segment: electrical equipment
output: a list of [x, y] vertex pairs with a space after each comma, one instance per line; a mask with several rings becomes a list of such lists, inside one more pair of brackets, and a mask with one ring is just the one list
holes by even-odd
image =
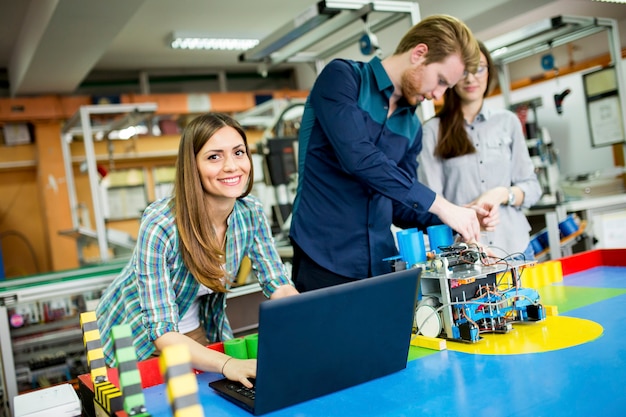
[[506, 333], [512, 330], [512, 322], [545, 320], [545, 311], [542, 305], [538, 303], [539, 295], [536, 290], [525, 288], [510, 288], [504, 291], [499, 291], [497, 287], [487, 284], [478, 286], [477, 292], [472, 299], [453, 302], [453, 315], [454, 321], [452, 339], [460, 339], [474, 342], [480, 339], [479, 334], [483, 332]]
[[534, 289], [521, 287], [520, 274], [524, 267], [533, 265], [536, 261], [509, 261], [489, 257], [479, 246], [462, 243], [456, 243], [447, 247], [441, 247], [441, 253], [430, 252], [425, 263], [416, 266], [423, 268], [421, 279], [421, 296], [415, 314], [415, 331], [429, 337], [441, 337], [452, 340], [473, 343], [481, 340], [480, 333], [505, 333], [510, 331], [514, 322], [540, 321], [546, 318], [545, 309], [541, 303], [539, 293]]
[[[555, 147], [548, 130], [544, 127], [540, 128], [538, 124], [537, 108], [543, 105], [541, 97], [537, 97], [523, 102], [516, 103], [510, 106], [510, 110], [516, 113], [522, 124], [528, 150], [535, 169], [536, 174], [543, 191], [539, 204], [553, 204], [563, 201], [563, 193], [560, 182], [560, 177], [558, 151]], [[561, 103], [566, 94], [561, 97], [558, 105], [563, 104]]]
[[103, 291], [115, 277], [126, 263], [115, 262], [102, 265], [13, 279], [0, 282], [0, 357], [2, 361], [0, 368], [0, 384], [6, 398], [10, 400], [23, 392], [52, 385], [57, 383], [70, 381], [78, 375], [85, 372], [84, 348], [78, 316], [83, 311], [94, 306]]

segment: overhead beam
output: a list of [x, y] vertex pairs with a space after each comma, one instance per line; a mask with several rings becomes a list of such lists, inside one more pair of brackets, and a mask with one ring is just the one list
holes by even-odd
[[510, 63], [536, 54], [596, 33], [606, 30], [610, 27], [601, 22], [597, 18], [591, 17], [563, 16], [557, 16], [539, 21], [490, 40], [485, 41], [485, 45], [490, 51], [494, 60], [499, 63]]
[[35, 94], [60, 93], [72, 94], [96, 64], [115, 38], [146, 0], [36, 0], [31, 3], [8, 66], [9, 92], [12, 97]]
[[335, 51], [339, 48], [343, 48], [347, 41], [354, 42], [362, 33], [338, 40], [335, 44], [318, 53], [309, 53], [306, 49], [331, 36], [351, 23], [361, 19], [365, 19], [370, 12], [389, 12], [391, 16], [383, 20], [383, 24], [376, 27], [381, 28], [396, 22], [404, 17], [409, 15], [412, 25], [420, 20], [419, 5], [415, 2], [378, 0], [374, 1], [354, 0], [323, 0], [312, 6], [295, 18], [264, 39], [255, 47], [239, 56], [239, 62], [258, 62], [260, 74], [266, 74], [269, 68], [276, 66], [284, 62], [311, 62], [319, 60], [321, 56], [328, 57], [330, 51]]
[[239, 62], [261, 62], [273, 53], [287, 45], [314, 29], [318, 27], [340, 12], [339, 10], [330, 10], [325, 7], [324, 0], [308, 7], [308, 8], [264, 39], [256, 46], [239, 55]]

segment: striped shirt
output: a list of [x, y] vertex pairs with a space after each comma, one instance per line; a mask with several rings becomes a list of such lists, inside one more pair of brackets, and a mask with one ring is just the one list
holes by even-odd
[[[178, 332], [178, 322], [194, 301], [200, 286], [185, 265], [180, 250], [180, 244], [170, 197], [156, 201], [146, 208], [142, 217], [136, 247], [129, 262], [105, 291], [96, 309], [105, 358], [108, 366], [115, 366], [114, 349], [111, 333], [112, 327], [119, 324], [130, 324], [132, 331], [138, 360], [145, 360], [155, 351], [154, 340], [168, 332]], [[227, 289], [237, 273], [242, 260], [246, 255], [250, 258], [253, 271], [261, 286], [263, 293], [268, 297], [281, 285], [292, 284], [287, 272], [276, 250], [271, 232], [261, 204], [255, 197], [249, 196], [237, 200], [228, 221], [226, 236], [226, 283]], [[222, 341], [234, 337], [225, 313], [226, 301], [225, 293], [213, 293], [203, 296], [199, 309], [200, 323], [206, 330], [208, 339], [212, 342]]]

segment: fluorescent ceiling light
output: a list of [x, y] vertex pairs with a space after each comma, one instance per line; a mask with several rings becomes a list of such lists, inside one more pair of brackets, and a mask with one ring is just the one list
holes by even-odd
[[619, 3], [621, 4], [626, 3], [626, 0], [592, 0], [595, 1], [603, 2], [614, 3]]
[[244, 51], [254, 47], [260, 42], [256, 39], [239, 39], [217, 38], [212, 38], [200, 35], [174, 33], [170, 42], [170, 46], [175, 49], [206, 50], [215, 50]]

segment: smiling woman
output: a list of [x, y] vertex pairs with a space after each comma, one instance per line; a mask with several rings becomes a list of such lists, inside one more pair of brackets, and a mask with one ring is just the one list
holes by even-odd
[[252, 170], [252, 162], [242, 135], [234, 127], [225, 126], [217, 130], [198, 152], [196, 158], [201, 183], [209, 199], [215, 204], [219, 204], [219, 201], [224, 200], [227, 207], [232, 204], [232, 199], [248, 193], [250, 184], [250, 174]]
[[239, 381], [248, 387], [256, 372], [256, 360], [239, 360], [204, 347], [209, 344], [232, 338], [233, 334], [225, 311], [226, 297], [244, 260], [248, 259], [265, 296], [273, 299], [297, 293], [275, 247], [269, 226], [261, 202], [248, 194], [252, 188], [253, 170], [246, 135], [239, 123], [229, 116], [221, 113], [208, 113], [195, 118], [185, 128], [180, 141], [175, 174], [173, 195], [155, 201], [144, 211], [135, 249], [129, 262], [103, 295], [96, 309], [106, 363], [115, 366], [111, 330], [121, 322], [131, 326], [138, 359], [143, 360], [158, 354], [171, 345], [184, 344], [190, 348], [192, 363], [195, 369], [223, 373], [230, 379]]

